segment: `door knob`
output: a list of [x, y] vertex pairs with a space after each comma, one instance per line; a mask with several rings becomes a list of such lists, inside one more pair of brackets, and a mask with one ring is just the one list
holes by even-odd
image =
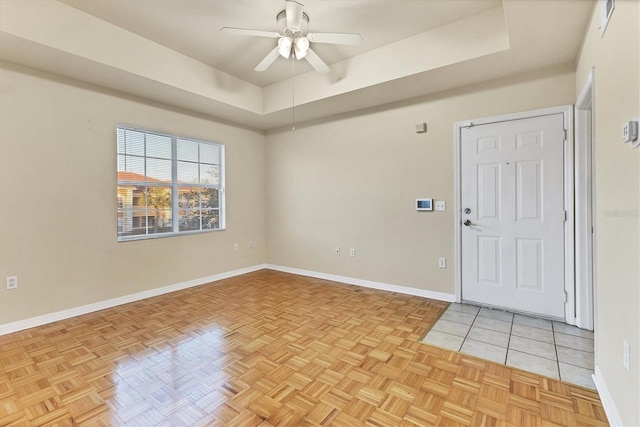
[[472, 225], [471, 221], [467, 219], [468, 220], [466, 220], [462, 223], [466, 226], [470, 226]]

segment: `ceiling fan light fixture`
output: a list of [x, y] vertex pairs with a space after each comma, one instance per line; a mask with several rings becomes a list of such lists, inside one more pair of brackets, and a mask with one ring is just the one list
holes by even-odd
[[307, 33], [306, 29], [309, 22], [309, 17], [304, 11], [304, 5], [297, 0], [285, 0], [285, 9], [278, 13], [276, 19], [281, 32], [275, 32], [243, 28], [224, 27], [220, 30], [230, 34], [270, 38], [278, 38], [277, 44], [262, 60], [255, 68], [255, 71], [262, 72], [266, 70], [279, 58], [300, 60], [305, 59], [317, 72], [326, 73], [331, 70], [322, 59], [311, 49], [310, 44], [316, 43], [354, 45], [362, 41], [361, 35], [357, 33]]
[[289, 37], [281, 37], [278, 41], [278, 52], [282, 57], [286, 59], [290, 58], [293, 44], [293, 40]]
[[309, 48], [309, 44], [310, 44], [307, 38], [305, 37], [299, 37], [295, 39], [294, 44], [294, 51], [296, 59], [300, 60], [304, 58], [307, 54]]

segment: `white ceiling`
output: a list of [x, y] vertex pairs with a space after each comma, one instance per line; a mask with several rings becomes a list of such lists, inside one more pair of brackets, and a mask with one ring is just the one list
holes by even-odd
[[[280, 58], [264, 73], [252, 70], [276, 44], [276, 39], [234, 36], [219, 31], [224, 25], [278, 32], [276, 16], [284, 7], [284, 0], [62, 0], [23, 0], [19, 2], [0, 0], [0, 58], [215, 117], [249, 127], [265, 130], [285, 125], [291, 120], [292, 86], [292, 62]], [[308, 32], [357, 32], [363, 36], [363, 44], [355, 46], [313, 44], [313, 48], [333, 70], [327, 75], [318, 74], [304, 60], [295, 63], [296, 115], [300, 121], [319, 119], [332, 115], [424, 95], [459, 86], [533, 70], [574, 64], [593, 5], [590, 0], [301, 0], [310, 19]]]
[[[276, 44], [276, 40], [251, 37], [231, 36], [221, 32], [220, 28], [227, 26], [278, 32], [276, 16], [284, 8], [285, 0], [161, 0], [111, 0], [107, 1], [63, 0], [69, 5], [151, 40], [247, 81], [263, 87], [291, 77], [291, 64], [282, 58], [266, 72], [254, 72], [254, 67]], [[301, 0], [310, 19], [307, 32], [355, 32], [365, 36], [360, 46], [314, 45], [313, 48], [329, 65], [445, 24], [501, 5], [501, 0], [442, 0], [420, 1], [340, 0]], [[297, 73], [303, 73], [312, 70], [305, 60], [297, 64]]]

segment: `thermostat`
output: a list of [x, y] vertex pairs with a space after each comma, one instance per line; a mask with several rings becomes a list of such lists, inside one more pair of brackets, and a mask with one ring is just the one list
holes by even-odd
[[419, 211], [432, 211], [433, 209], [433, 200], [434, 199], [431, 198], [427, 199], [416, 199], [416, 210]]

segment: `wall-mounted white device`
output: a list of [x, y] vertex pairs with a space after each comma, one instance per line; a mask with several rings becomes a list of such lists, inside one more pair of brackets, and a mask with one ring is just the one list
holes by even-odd
[[433, 209], [433, 201], [432, 197], [427, 199], [416, 199], [416, 210], [419, 211], [432, 211]]
[[631, 142], [634, 149], [639, 144], [635, 142], [638, 141], [638, 120], [632, 120], [624, 123], [623, 126], [622, 131], [623, 143], [627, 143]]

